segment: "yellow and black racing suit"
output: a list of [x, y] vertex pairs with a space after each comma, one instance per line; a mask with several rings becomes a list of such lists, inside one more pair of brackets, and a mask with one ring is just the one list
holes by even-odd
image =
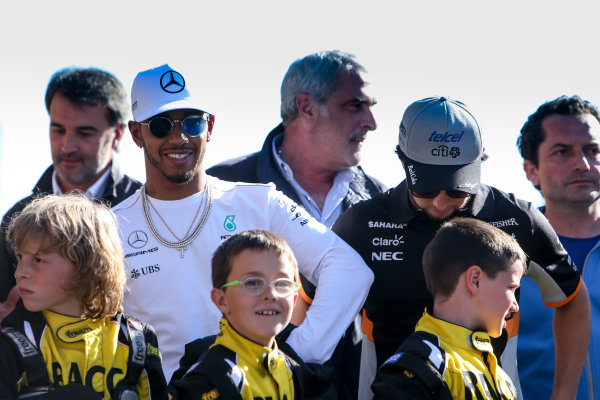
[[[119, 313], [113, 317], [93, 320], [66, 316], [46, 310], [36, 313], [28, 311], [21, 305], [2, 321], [4, 334], [0, 335], [0, 399], [15, 399], [20, 395], [33, 392], [48, 392], [49, 398], [55, 391], [67, 393], [67, 386], [82, 386], [91, 393], [95, 392], [97, 398], [109, 399], [119, 391], [122, 386], [128, 384], [136, 390], [140, 399], [164, 399], [168, 397], [165, 378], [162, 372], [160, 354], [155, 333], [150, 326]], [[139, 372], [134, 381], [127, 382], [128, 368], [136, 370], [129, 358], [139, 361]], [[24, 345], [16, 346], [9, 333], [18, 338]], [[32, 357], [36, 353], [42, 356], [36, 360]], [[136, 349], [134, 354], [130, 354], [130, 348]], [[71, 398], [66, 394], [57, 398]]]
[[516, 389], [508, 376], [499, 365], [493, 351], [490, 338], [487, 333], [475, 331], [438, 319], [425, 313], [416, 326], [416, 332], [401, 345], [398, 351], [381, 366], [372, 385], [374, 400], [397, 399], [462, 399], [509, 400], [516, 399]]
[[226, 319], [222, 318], [220, 322], [220, 331], [214, 343], [186, 373], [182, 378], [171, 381], [169, 389], [175, 399], [202, 399], [253, 400], [268, 399], [291, 400], [302, 397], [302, 390], [299, 379], [294, 375], [301, 369], [298, 365], [278, 349], [276, 344], [270, 349], [244, 338], [231, 327]]

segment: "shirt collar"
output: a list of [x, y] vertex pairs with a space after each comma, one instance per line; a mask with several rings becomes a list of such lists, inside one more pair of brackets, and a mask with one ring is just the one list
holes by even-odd
[[278, 353], [278, 349], [275, 339], [273, 342], [273, 348], [269, 349], [269, 348], [254, 342], [244, 337], [240, 334], [231, 326], [226, 318], [222, 317], [219, 325], [220, 331], [216, 339], [214, 345], [219, 344], [231, 349], [238, 350], [245, 349], [244, 356], [250, 356], [250, 360], [256, 365], [262, 365], [262, 361], [265, 356], [271, 352]]
[[[85, 196], [93, 200], [102, 197], [108, 181], [111, 172], [111, 168], [108, 168], [96, 182], [85, 191]], [[57, 173], [55, 169], [52, 175], [52, 185], [53, 193], [62, 196], [63, 192], [58, 182]]]
[[320, 210], [308, 193], [294, 178], [293, 171], [289, 165], [282, 159], [278, 151], [283, 139], [283, 132], [278, 134], [273, 138], [271, 151], [278, 168], [282, 176], [289, 182], [296, 192], [304, 208], [315, 218], [320, 222], [330, 227], [343, 211], [343, 201], [348, 193], [351, 183], [354, 179], [357, 173], [357, 167], [346, 168], [337, 172], [334, 178], [334, 182], [327, 196], [324, 209]]
[[53, 312], [49, 310], [43, 310], [42, 313], [47, 324], [52, 332], [62, 341], [68, 343], [73, 343], [82, 340], [88, 339], [99, 335], [98, 332], [106, 326], [107, 319], [103, 318], [97, 319], [73, 317]]
[[[283, 176], [290, 182], [295, 183], [293, 176], [293, 171], [289, 166], [281, 157], [278, 150], [282, 142], [284, 134], [283, 132], [278, 134], [273, 138], [272, 142], [272, 148], [271, 150], [278, 167]], [[335, 180], [339, 179], [345, 182], [351, 182], [354, 178], [356, 174], [356, 167], [350, 167], [345, 169], [338, 171], [336, 175]]]
[[432, 316], [425, 311], [424, 315], [417, 324], [415, 330], [419, 330], [429, 332], [437, 336], [451, 347], [470, 349], [474, 349], [484, 352], [493, 353], [493, 349], [490, 336], [486, 332], [478, 331], [473, 331], [465, 327], [448, 322]]

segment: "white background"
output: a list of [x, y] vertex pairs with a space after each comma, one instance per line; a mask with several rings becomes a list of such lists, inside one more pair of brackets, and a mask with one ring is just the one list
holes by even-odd
[[[373, 111], [379, 127], [366, 139], [362, 165], [367, 172], [392, 187], [405, 177], [393, 151], [403, 110], [413, 101], [436, 94], [450, 96], [465, 102], [479, 121], [489, 159], [483, 166], [483, 181], [541, 205], [540, 197], [526, 179], [515, 143], [522, 124], [540, 104], [564, 94], [577, 94], [600, 105], [600, 73], [598, 7], [591, 1], [554, 2], [550, 1], [328, 1], [324, 0], [268, 1], [96, 1], [5, 1], [0, 7], [0, 213], [4, 213], [14, 202], [29, 194], [44, 169], [51, 163], [48, 136], [48, 118], [44, 103], [44, 92], [50, 76], [59, 69], [71, 65], [100, 67], [114, 73], [129, 89], [136, 72], [167, 62], [202, 89], [207, 111], [216, 114], [216, 127], [207, 152], [206, 167], [223, 160], [260, 149], [267, 133], [279, 123], [280, 83], [291, 61], [318, 50], [337, 49], [353, 53], [368, 70], [369, 93], [379, 100]], [[128, 131], [119, 155], [128, 174], [145, 181], [142, 151], [133, 145]]]

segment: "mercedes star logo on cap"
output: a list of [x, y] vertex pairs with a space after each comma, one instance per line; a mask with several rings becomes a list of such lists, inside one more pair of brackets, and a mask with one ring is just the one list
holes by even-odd
[[181, 74], [173, 70], [169, 70], [162, 75], [160, 81], [161, 88], [165, 91], [169, 93], [178, 93], [182, 91], [185, 87], [185, 80]]

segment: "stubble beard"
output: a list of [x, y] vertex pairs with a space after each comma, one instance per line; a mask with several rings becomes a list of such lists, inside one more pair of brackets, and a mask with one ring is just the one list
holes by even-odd
[[[72, 186], [82, 186], [94, 181], [97, 179], [99, 174], [103, 171], [110, 162], [110, 160], [107, 161], [104, 166], [100, 167], [99, 165], [89, 165], [88, 162], [84, 157], [78, 156], [78, 159], [83, 162], [78, 170], [70, 170], [67, 168], [63, 169], [60, 164], [63, 158], [67, 157], [67, 155], [62, 155], [57, 157], [57, 161], [53, 162], [55, 172], [56, 172], [60, 180]], [[73, 157], [73, 155], [68, 155], [68, 156]]]
[[556, 191], [549, 191], [545, 196], [541, 189], [540, 192], [547, 202], [553, 202], [559, 204], [563, 204], [564, 207], [569, 207], [579, 209], [589, 207], [600, 200], [600, 186], [598, 182], [594, 180], [594, 188], [585, 193], [569, 193], [566, 187], [568, 185], [563, 185], [562, 190], [557, 193]]
[[177, 174], [167, 174], [161, 167], [159, 161], [147, 152], [144, 147], [145, 156], [153, 167], [167, 180], [171, 183], [181, 185], [187, 184], [193, 181], [199, 174], [201, 168], [204, 151], [197, 160], [194, 168], [190, 170]]

